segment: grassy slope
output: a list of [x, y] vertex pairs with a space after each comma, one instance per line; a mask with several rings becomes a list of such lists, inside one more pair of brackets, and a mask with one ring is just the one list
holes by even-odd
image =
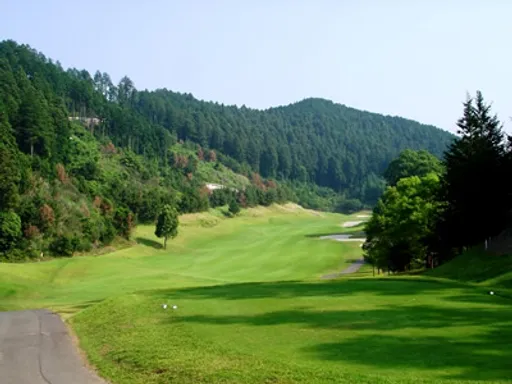
[[[467, 254], [438, 270], [436, 276], [445, 280], [420, 277], [365, 279], [343, 279], [325, 282], [311, 281], [283, 281], [246, 283], [147, 291], [112, 299], [78, 314], [72, 321], [93, 364], [116, 383], [393, 383], [511, 383], [512, 301], [506, 296], [489, 296], [487, 286], [505, 282], [510, 258], [483, 260], [481, 255]], [[454, 272], [468, 261], [472, 266], [462, 274]], [[178, 306], [178, 310], [162, 310], [162, 303]], [[446, 280], [447, 277], [480, 284], [476, 285]], [[368, 268], [357, 276], [370, 275]]]
[[[359, 244], [317, 240], [318, 235], [359, 229], [340, 229], [339, 221], [355, 219], [336, 215], [319, 216], [288, 206], [288, 208], [254, 209], [235, 219], [225, 219], [217, 212], [184, 216], [180, 235], [166, 252], [161, 250], [149, 227], [138, 228], [139, 246], [109, 255], [22, 265], [0, 265], [0, 304], [10, 308], [40, 305], [50, 306], [64, 312], [87, 308], [70, 319], [91, 362], [114, 383], [426, 383], [503, 383], [511, 381], [512, 306], [509, 298], [487, 295], [487, 287], [424, 277], [367, 279], [347, 278], [334, 281], [317, 281], [319, 275], [345, 266], [360, 254]], [[179, 305], [178, 310], [162, 310], [162, 303]], [[107, 298], [96, 306], [89, 304]]]
[[320, 216], [292, 205], [281, 207], [257, 208], [244, 211], [240, 217], [228, 220], [218, 211], [182, 216], [179, 236], [170, 242], [167, 251], [161, 249], [161, 240], [154, 237], [154, 227], [148, 226], [139, 227], [134, 238], [139, 244], [134, 247], [98, 257], [80, 257], [28, 264], [0, 264], [0, 309], [31, 308], [45, 306], [61, 312], [73, 312], [97, 301], [108, 297], [143, 289], [147, 289], [205, 285], [235, 282], [315, 278], [323, 273], [343, 268], [361, 253], [356, 244], [344, 244], [316, 239], [316, 233], [333, 232], [339, 231], [339, 221], [350, 218], [339, 215], [327, 214]]
[[438, 277], [473, 283], [484, 286], [512, 289], [512, 255], [495, 255], [487, 253], [482, 248], [475, 248], [457, 257], [453, 260], [425, 274], [428, 276]]

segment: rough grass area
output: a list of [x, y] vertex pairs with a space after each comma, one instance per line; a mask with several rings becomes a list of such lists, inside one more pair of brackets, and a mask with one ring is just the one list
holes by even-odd
[[[508, 299], [490, 296], [483, 290], [468, 286], [417, 279], [352, 279], [321, 283], [300, 281], [234, 284], [206, 287], [152, 291], [122, 296], [85, 310], [71, 320], [92, 363], [98, 367], [101, 373], [116, 383], [361, 383], [503, 383], [512, 381], [512, 351], [509, 346], [512, 341], [512, 308]], [[164, 303], [178, 306], [177, 310], [161, 308]]]

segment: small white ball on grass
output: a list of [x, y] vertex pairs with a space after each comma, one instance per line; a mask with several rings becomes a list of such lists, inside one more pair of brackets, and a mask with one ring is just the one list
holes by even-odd
[[177, 305], [172, 305], [174, 306], [171, 308], [176, 309], [179, 307]]
[[494, 295], [494, 292], [492, 291], [489, 292], [490, 295]]
[[167, 309], [167, 304], [163, 304], [162, 307], [163, 309]]

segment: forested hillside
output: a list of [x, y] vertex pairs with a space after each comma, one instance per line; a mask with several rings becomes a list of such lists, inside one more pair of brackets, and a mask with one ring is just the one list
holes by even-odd
[[[385, 185], [382, 174], [389, 162], [404, 148], [426, 149], [439, 156], [452, 139], [451, 135], [439, 129], [396, 117], [388, 117], [356, 110], [321, 99], [307, 99], [289, 106], [261, 111], [200, 101], [188, 94], [180, 94], [166, 90], [138, 91], [127, 76], [115, 86], [109, 75], [98, 71], [93, 75], [84, 70], [67, 69], [28, 46], [5, 40], [0, 45], [0, 186], [1, 190], [0, 213], [0, 253], [9, 259], [38, 255], [47, 250], [54, 254], [67, 254], [107, 244], [117, 235], [129, 238], [130, 230], [137, 221], [152, 222], [163, 204], [175, 204], [181, 213], [197, 211], [236, 199], [242, 205], [269, 204], [275, 201], [294, 200], [312, 208], [353, 210], [376, 202]], [[234, 189], [211, 193], [204, 185], [213, 181]]]
[[[424, 152], [404, 151], [390, 166], [386, 174], [390, 185], [376, 205], [371, 218], [364, 229], [368, 237], [363, 247], [368, 262], [383, 270], [400, 271], [422, 267], [432, 268], [449, 260], [467, 249], [479, 246], [483, 248], [477, 254], [486, 250], [486, 257], [481, 260], [491, 268], [501, 263], [491, 257], [500, 254], [510, 254], [512, 219], [512, 186], [509, 181], [512, 170], [512, 136], [507, 135], [498, 117], [492, 113], [490, 104], [486, 104], [480, 91], [474, 98], [469, 97], [464, 104], [463, 114], [457, 123], [460, 135], [448, 148], [441, 163]], [[453, 263], [456, 270], [463, 263]], [[469, 257], [461, 259], [467, 261], [473, 259]], [[480, 274], [487, 274], [484, 268]], [[466, 271], [459, 271], [462, 277]], [[470, 266], [469, 270], [480, 267]]]

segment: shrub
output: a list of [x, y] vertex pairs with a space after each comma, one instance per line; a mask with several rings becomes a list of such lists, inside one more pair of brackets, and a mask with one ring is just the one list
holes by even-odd
[[232, 199], [229, 204], [229, 212], [233, 215], [237, 215], [240, 211], [240, 207], [238, 203], [235, 199]]
[[73, 255], [73, 253], [76, 249], [77, 243], [76, 237], [74, 237], [67, 235], [60, 235], [51, 242], [49, 249], [53, 256], [65, 256], [69, 257]]
[[116, 234], [116, 229], [113, 224], [108, 218], [104, 218], [103, 221], [103, 228], [100, 234], [99, 240], [105, 245], [110, 245], [115, 238]]
[[114, 224], [116, 228], [118, 234], [129, 240], [133, 229], [135, 225], [134, 217], [132, 212], [128, 208], [120, 207], [115, 210], [114, 217]]

